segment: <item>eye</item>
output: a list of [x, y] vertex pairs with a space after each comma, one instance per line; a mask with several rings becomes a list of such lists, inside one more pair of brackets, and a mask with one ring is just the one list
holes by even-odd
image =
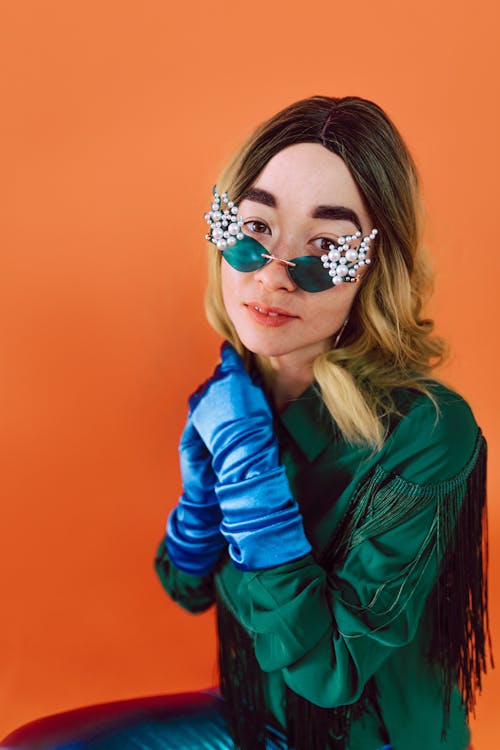
[[248, 228], [252, 233], [263, 234], [271, 234], [270, 228], [263, 222], [258, 220], [249, 220], [244, 223], [244, 226]]
[[324, 237], [320, 237], [310, 241], [315, 250], [322, 253], [328, 253], [332, 244], [337, 245], [339, 237], [331, 238]]

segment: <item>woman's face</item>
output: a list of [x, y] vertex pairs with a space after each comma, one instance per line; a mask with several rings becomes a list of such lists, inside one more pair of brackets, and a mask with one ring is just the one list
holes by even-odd
[[[328, 252], [327, 244], [340, 236], [352, 234], [359, 230], [366, 236], [373, 228], [373, 222], [366, 209], [360, 192], [342, 159], [319, 144], [302, 143], [285, 148], [271, 159], [239, 205], [240, 215], [244, 217], [244, 232], [256, 238], [274, 256], [286, 260], [306, 255], [322, 255]], [[268, 357], [281, 357], [292, 354], [308, 361], [330, 348], [332, 338], [344, 323], [360, 285], [345, 282], [321, 292], [311, 293], [298, 288], [288, 275], [285, 265], [274, 261], [253, 272], [246, 273], [235, 270], [223, 258], [221, 267], [223, 299], [229, 316], [242, 342], [250, 351]]]

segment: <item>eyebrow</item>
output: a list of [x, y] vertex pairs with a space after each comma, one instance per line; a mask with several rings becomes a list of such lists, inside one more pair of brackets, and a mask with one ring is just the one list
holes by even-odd
[[277, 207], [277, 200], [273, 194], [265, 190], [257, 188], [251, 187], [244, 193], [241, 200], [247, 199], [256, 202], [275, 208]]
[[347, 207], [335, 205], [320, 205], [313, 210], [312, 217], [313, 218], [335, 220], [344, 220], [352, 222], [361, 232], [362, 230], [360, 219], [355, 211]]
[[[313, 218], [331, 220], [344, 220], [349, 221], [355, 225], [361, 232], [362, 230], [361, 222], [356, 212], [348, 207], [337, 205], [320, 205], [315, 208], [310, 216]], [[251, 187], [244, 193], [241, 200], [245, 199], [265, 205], [274, 208], [278, 208], [278, 203], [276, 197], [271, 193], [262, 189]]]

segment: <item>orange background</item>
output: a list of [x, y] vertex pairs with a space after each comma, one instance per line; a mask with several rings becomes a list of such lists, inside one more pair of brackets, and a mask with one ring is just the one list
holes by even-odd
[[[1, 261], [1, 522], [0, 735], [40, 715], [94, 702], [205, 687], [213, 682], [215, 658], [213, 613], [190, 617], [166, 598], [152, 573], [152, 560], [166, 517], [180, 490], [176, 449], [189, 393], [210, 373], [216, 356], [218, 341], [204, 320], [202, 301], [205, 273], [204, 221], [212, 184], [226, 158], [257, 123], [291, 101], [314, 94], [361, 95], [379, 102], [400, 127], [420, 167], [429, 219], [428, 237], [435, 261], [437, 294], [432, 309], [439, 331], [450, 339], [455, 356], [442, 375], [469, 399], [490, 443], [491, 589], [493, 632], [499, 632], [500, 512], [497, 501], [499, 487], [498, 284], [498, 39], [493, 39], [499, 20], [495, 2], [368, 0], [341, 4], [330, 1], [169, 4], [167, 0], [18, 0], [0, 3], [1, 167], [6, 189], [0, 201]], [[474, 725], [475, 750], [497, 750], [499, 735], [494, 703], [500, 688], [500, 672], [488, 674]]]

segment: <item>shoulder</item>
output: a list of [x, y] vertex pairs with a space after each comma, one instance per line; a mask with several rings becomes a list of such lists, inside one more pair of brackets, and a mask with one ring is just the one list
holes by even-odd
[[381, 464], [388, 471], [395, 472], [409, 481], [421, 484], [435, 483], [447, 480], [459, 474], [473, 459], [480, 432], [472, 411], [465, 399], [456, 392], [436, 381], [430, 380], [426, 382], [429, 394], [403, 391], [396, 397], [402, 404], [401, 409], [403, 416], [391, 433], [382, 451]]

